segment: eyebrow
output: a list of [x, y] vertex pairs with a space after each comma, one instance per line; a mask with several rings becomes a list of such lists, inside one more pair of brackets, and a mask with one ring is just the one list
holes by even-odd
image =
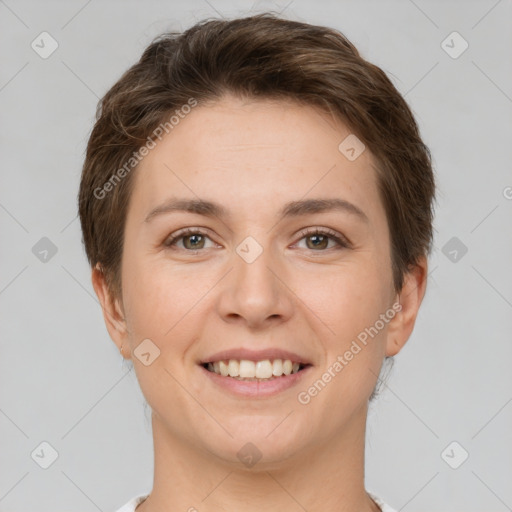
[[[330, 198], [328, 199], [312, 199], [293, 201], [286, 203], [279, 214], [281, 219], [288, 217], [296, 217], [305, 215], [333, 211], [339, 211], [350, 214], [369, 224], [368, 216], [357, 206], [341, 198]], [[193, 213], [210, 217], [228, 218], [231, 216], [228, 210], [220, 204], [205, 200], [197, 199], [169, 199], [150, 211], [144, 220], [147, 222], [160, 215], [175, 212], [184, 212]]]

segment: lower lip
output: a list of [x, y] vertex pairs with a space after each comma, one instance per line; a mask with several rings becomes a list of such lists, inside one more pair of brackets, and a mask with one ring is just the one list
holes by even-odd
[[229, 377], [225, 377], [209, 370], [200, 365], [198, 366], [214, 384], [227, 391], [239, 397], [262, 398], [272, 397], [298, 384], [302, 379], [306, 373], [308, 373], [312, 366], [308, 366], [294, 374], [286, 375], [267, 381], [244, 381]]

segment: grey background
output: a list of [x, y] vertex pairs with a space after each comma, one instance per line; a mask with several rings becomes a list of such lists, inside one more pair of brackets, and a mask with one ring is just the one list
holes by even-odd
[[[381, 398], [371, 407], [367, 436], [366, 487], [400, 511], [438, 512], [463, 510], [467, 512], [512, 510], [512, 267], [512, 174], [511, 169], [512, 115], [512, 4], [511, 0], [451, 1], [404, 0], [384, 1], [261, 2], [224, 0], [164, 1], [30, 1], [0, 0], [0, 105], [1, 117], [0, 262], [0, 307], [2, 318], [0, 370], [0, 511], [112, 511], [152, 486], [153, 455], [149, 414], [131, 366], [125, 364], [106, 331], [90, 281], [76, 214], [76, 197], [85, 145], [99, 99], [156, 35], [167, 29], [181, 30], [208, 16], [232, 17], [273, 9], [292, 19], [333, 26], [346, 34], [367, 59], [382, 67], [410, 103], [434, 157], [438, 186], [435, 249], [430, 261], [430, 284], [412, 337], [397, 359]], [[45, 60], [30, 47], [42, 31], [48, 31], [60, 46]], [[441, 43], [456, 30], [470, 45], [457, 59], [448, 55]], [[58, 452], [58, 459], [45, 470], [36, 461], [44, 440]], [[457, 470], [447, 465], [459, 461], [463, 448], [470, 456]], [[58, 252], [45, 254], [43, 236], [51, 240]], [[460, 444], [444, 458], [440, 454], [453, 440]], [[448, 41], [454, 52], [461, 48], [461, 40]]]

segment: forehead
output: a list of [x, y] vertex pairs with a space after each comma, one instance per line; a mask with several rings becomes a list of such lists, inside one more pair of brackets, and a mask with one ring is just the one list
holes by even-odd
[[136, 171], [133, 207], [138, 210], [149, 209], [170, 196], [207, 199], [225, 204], [226, 209], [235, 209], [238, 215], [249, 215], [264, 209], [280, 211], [283, 204], [308, 197], [341, 198], [355, 204], [369, 216], [378, 216], [384, 214], [377, 191], [373, 156], [365, 149], [355, 160], [349, 160], [339, 148], [341, 142], [352, 135], [350, 129], [339, 120], [335, 120], [315, 107], [289, 101], [243, 100], [229, 96], [214, 103], [194, 107], [189, 114], [183, 116], [170, 132], [162, 138], [143, 160]]

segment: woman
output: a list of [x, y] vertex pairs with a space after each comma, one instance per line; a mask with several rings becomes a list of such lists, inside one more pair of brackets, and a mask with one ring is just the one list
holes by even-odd
[[409, 107], [381, 69], [363, 59], [355, 48], [339, 31], [264, 15], [240, 19], [204, 21], [181, 34], [165, 34], [148, 47], [139, 61], [104, 96], [88, 145], [79, 194], [79, 208], [84, 244], [109, 334], [125, 359], [131, 359], [144, 396], [151, 407], [155, 457], [153, 489], [149, 495], [137, 495], [118, 512], [195, 511], [393, 511], [364, 487], [365, 428], [369, 401], [374, 397], [383, 363], [399, 352], [410, 336], [426, 289], [427, 260], [432, 244], [432, 223], [435, 186], [430, 157]]

